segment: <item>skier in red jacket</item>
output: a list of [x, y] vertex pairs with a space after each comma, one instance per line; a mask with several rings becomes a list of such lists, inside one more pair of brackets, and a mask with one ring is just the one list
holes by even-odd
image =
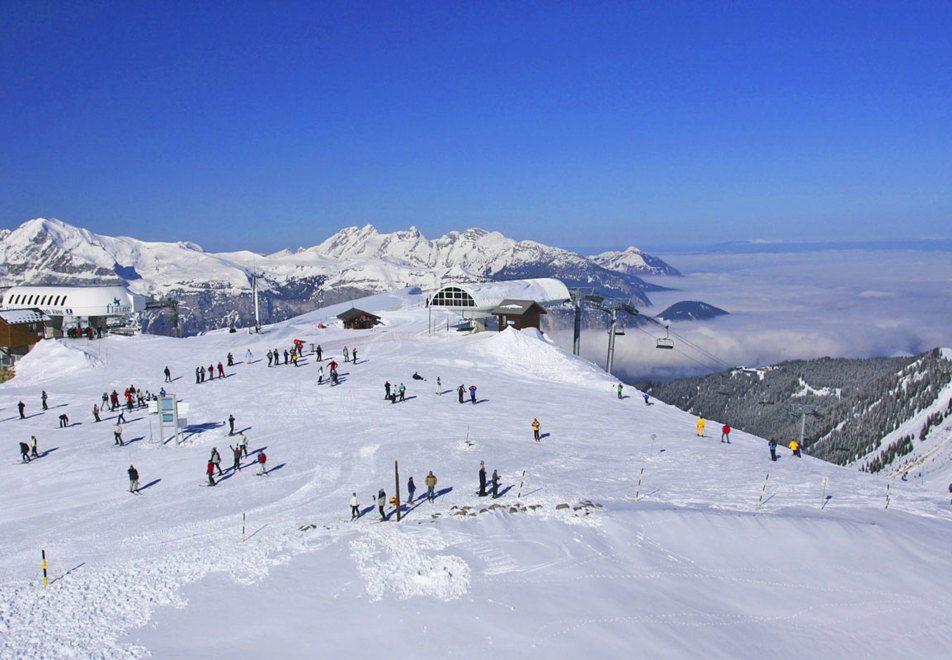
[[266, 475], [267, 473], [265, 467], [266, 462], [267, 458], [264, 451], [260, 451], [258, 455], [259, 471], [258, 469], [257, 475]]
[[722, 436], [721, 441], [722, 443], [726, 442], [726, 443], [730, 444], [730, 439], [729, 435], [731, 431], [731, 427], [726, 424], [722, 428]]

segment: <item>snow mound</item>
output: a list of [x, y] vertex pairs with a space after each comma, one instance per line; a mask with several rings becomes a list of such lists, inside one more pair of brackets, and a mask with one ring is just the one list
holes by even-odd
[[103, 362], [99, 357], [73, 345], [69, 345], [58, 339], [48, 339], [40, 342], [25, 356], [17, 364], [16, 377], [17, 383], [32, 382], [41, 382], [47, 380], [58, 379], [62, 377], [85, 372], [103, 367]]
[[605, 372], [589, 362], [574, 356], [555, 344], [536, 328], [530, 328], [519, 331], [512, 328], [507, 328], [487, 341], [484, 348], [488, 354], [509, 362], [518, 368], [523, 373], [547, 380], [571, 383], [591, 383], [601, 386], [608, 377]]

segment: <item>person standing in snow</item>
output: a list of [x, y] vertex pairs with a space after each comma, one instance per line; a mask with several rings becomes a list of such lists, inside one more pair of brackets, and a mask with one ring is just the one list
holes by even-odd
[[646, 406], [650, 405], [649, 400], [649, 394], [647, 393], [643, 393], [643, 398]]
[[358, 498], [355, 491], [350, 499], [351, 517], [352, 521], [360, 517], [360, 506]]
[[229, 432], [229, 436], [235, 435], [234, 434], [234, 425], [235, 419], [233, 415], [234, 414], [230, 414], [228, 420], [229, 425], [230, 429]]
[[486, 495], [486, 471], [484, 461], [481, 460], [478, 474], [479, 482], [479, 488], [478, 495], [482, 497]]
[[172, 382], [171, 376], [171, 372], [168, 366], [165, 366], [164, 370], [165, 378], [165, 382]]
[[620, 383], [617, 386], [617, 395], [618, 399], [623, 399], [623, 385], [624, 384]]
[[201, 382], [201, 378], [200, 369], [199, 367], [196, 367], [195, 372], [195, 381], [197, 385]]
[[357, 349], [358, 348], [354, 347], [351, 350], [351, 362], [354, 364], [358, 363], [357, 362]]
[[399, 399], [402, 403], [405, 399], [405, 397], [406, 389], [403, 383], [400, 383], [398, 390], [399, 394]]
[[498, 492], [499, 476], [497, 470], [494, 469], [492, 476], [492, 496], [494, 499], [498, 497]]
[[245, 358], [246, 363], [250, 364], [253, 359], [253, 354], [250, 348], [249, 348], [246, 353]]
[[776, 452], [777, 444], [774, 439], [770, 439], [768, 445], [771, 457], [771, 460], [775, 462], [777, 458]]
[[223, 473], [220, 467], [220, 462], [221, 460], [220, 455], [216, 447], [213, 447], [210, 457], [210, 462], [213, 463], [218, 473], [220, 477]]
[[704, 436], [704, 432], [705, 420], [701, 416], [697, 422], [697, 430], [696, 435], [702, 437]]
[[431, 470], [425, 479], [425, 483], [427, 487], [427, 500], [431, 502], [435, 501], [435, 492], [434, 490], [437, 483], [437, 478]]
[[288, 364], [290, 355], [288, 350], [286, 349], [285, 349], [283, 354], [284, 358], [284, 360], [283, 364], [286, 365]]
[[237, 440], [236, 444], [241, 451], [244, 457], [247, 457], [247, 440], [243, 432], [239, 431]]
[[37, 446], [37, 440], [34, 434], [31, 438], [31, 457], [39, 458]]
[[391, 385], [389, 381], [387, 380], [384, 385], [385, 389], [385, 399], [390, 399], [391, 389]]
[[722, 443], [726, 442], [726, 443], [730, 444], [730, 437], [731, 427], [726, 424], [722, 428], [722, 436], [721, 441]]
[[409, 496], [408, 502], [412, 502], [414, 498], [414, 494], [416, 490], [416, 487], [412, 476], [410, 476], [407, 483], [407, 488]]
[[318, 363], [322, 361], [322, 355], [323, 353], [322, 348], [320, 344], [318, 344], [315, 350]]
[[460, 404], [464, 403], [465, 386], [461, 384], [457, 389], [458, 399], [458, 400]]
[[436, 381], [437, 387], [437, 393], [438, 395], [442, 395], [442, 385], [440, 377], [438, 376]]
[[234, 366], [234, 357], [232, 353], [228, 352], [226, 357], [227, 359], [227, 366], [231, 367]]
[[323, 366], [319, 366], [319, 374], [318, 385], [322, 384], [323, 380], [324, 374]]
[[535, 417], [532, 423], [532, 427], [534, 434], [534, 438], [537, 442], [540, 441], [540, 421]]
[[19, 415], [20, 419], [25, 419], [25, 415], [24, 413], [25, 409], [25, 405], [23, 401], [19, 401], [17, 405], [19, 411]]
[[345, 363], [350, 361], [349, 360], [349, 352], [347, 347], [343, 345], [342, 351], [342, 355], [343, 353]]
[[799, 444], [796, 440], [792, 440], [788, 445], [791, 450], [793, 455], [798, 457], [802, 457]]
[[384, 489], [380, 489], [378, 493], [377, 500], [378, 508], [382, 521], [388, 520], [384, 511], [384, 507], [386, 503], [386, 497]]
[[128, 471], [127, 470], [130, 482], [129, 491], [131, 493], [138, 493], [139, 489], [139, 475], [137, 471], [134, 466], [130, 464]]
[[209, 486], [215, 486], [216, 483], [213, 477], [214, 473], [214, 465], [212, 461], [207, 462], [206, 472]]
[[96, 423], [101, 421], [99, 414], [99, 409], [98, 405], [94, 403], [93, 409], [92, 412]]
[[29, 450], [29, 446], [24, 442], [20, 442], [19, 444], [21, 456], [21, 462], [30, 462]]
[[273, 354], [270, 348], [266, 355], [268, 360], [268, 367], [271, 367], [272, 365]]
[[257, 473], [258, 476], [264, 475], [267, 476], [266, 464], [267, 458], [263, 450], [258, 452], [258, 457], [259, 469]]
[[476, 404], [476, 393], [477, 389], [475, 385], [471, 385], [469, 388], [470, 395], [470, 399], [472, 404]]
[[42, 410], [46, 411], [47, 409], [48, 411], [48, 396], [44, 389], [41, 393], [41, 400]]
[[210, 364], [208, 368], [208, 374], [209, 380], [213, 380], [215, 376], [215, 369], [214, 364]]
[[234, 464], [233, 465], [233, 471], [238, 472], [241, 468], [240, 461], [242, 454], [242, 450], [240, 446], [234, 447], [233, 448], [230, 444], [229, 447], [233, 453]]
[[121, 436], [122, 430], [121, 424], [117, 423], [114, 428], [114, 444], [122, 446], [124, 443]]
[[126, 420], [124, 415], [124, 411], [120, 409], [119, 415], [117, 417], [117, 424], [122, 423], [126, 423]]
[[217, 367], [218, 373], [220, 378], [224, 378], [225, 376], [223, 364], [220, 361], [217, 365]]

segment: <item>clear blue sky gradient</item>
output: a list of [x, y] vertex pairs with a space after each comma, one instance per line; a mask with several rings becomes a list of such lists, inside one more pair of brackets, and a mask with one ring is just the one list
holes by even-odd
[[0, 1], [0, 226], [10, 228], [36, 216], [55, 217], [102, 233], [154, 240], [192, 240], [213, 251], [245, 248], [266, 251], [315, 244], [343, 226], [371, 223], [384, 232], [416, 225], [428, 237], [473, 226], [562, 246], [671, 244], [753, 239], [808, 240], [887, 240], [952, 238], [952, 2], [103, 2]]

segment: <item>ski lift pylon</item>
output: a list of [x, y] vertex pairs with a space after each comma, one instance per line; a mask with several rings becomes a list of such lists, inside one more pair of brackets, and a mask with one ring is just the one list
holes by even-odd
[[661, 349], [674, 349], [674, 344], [673, 340], [669, 336], [669, 327], [667, 324], [665, 327], [666, 332], [666, 336], [657, 338], [656, 343], [656, 348]]

